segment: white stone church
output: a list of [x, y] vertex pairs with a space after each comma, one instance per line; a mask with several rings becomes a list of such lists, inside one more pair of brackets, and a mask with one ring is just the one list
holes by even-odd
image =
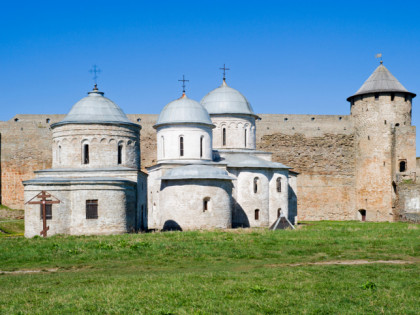
[[60, 234], [86, 235], [91, 234], [110, 234], [150, 230], [185, 230], [242, 227], [270, 227], [281, 214], [293, 222], [297, 214], [296, 175], [287, 166], [271, 161], [271, 153], [256, 150], [256, 121], [258, 117], [247, 100], [241, 93], [227, 85], [224, 78], [222, 85], [209, 93], [199, 103], [189, 98], [183, 93], [182, 97], [171, 102], [163, 108], [155, 125], [157, 140], [157, 164], [147, 169], [148, 175], [140, 171], [140, 126], [131, 122], [119, 107], [95, 87], [87, 96], [76, 103], [62, 121], [51, 125], [53, 158], [52, 169], [37, 171], [36, 178], [23, 182], [25, 189], [25, 237], [38, 236], [43, 228], [42, 205], [31, 202], [44, 190], [49, 197], [45, 209], [49, 235]]

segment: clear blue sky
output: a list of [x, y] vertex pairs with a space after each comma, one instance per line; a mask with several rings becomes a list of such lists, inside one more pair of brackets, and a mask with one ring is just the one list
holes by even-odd
[[[349, 105], [346, 99], [358, 89], [379, 64], [373, 55], [382, 51], [384, 63], [408, 90], [420, 95], [420, 1], [211, 1], [2, 1], [0, 5], [0, 120], [8, 120], [18, 113], [65, 113], [92, 88], [92, 77], [88, 70], [96, 63], [102, 70], [98, 80], [99, 87], [127, 113], [159, 113], [163, 106], [180, 95], [181, 87], [178, 81], [184, 73], [189, 80], [187, 92], [190, 97], [199, 100], [222, 82], [219, 67], [226, 63], [231, 69], [228, 73], [228, 84], [242, 92], [249, 100], [257, 113], [324, 114], [349, 114]], [[420, 127], [420, 97], [414, 100], [413, 123]]]

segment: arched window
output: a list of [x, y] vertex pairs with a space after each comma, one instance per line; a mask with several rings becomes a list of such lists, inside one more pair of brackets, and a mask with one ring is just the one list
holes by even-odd
[[280, 217], [282, 213], [282, 212], [281, 208], [278, 208], [277, 213], [277, 217]]
[[203, 157], [203, 142], [204, 138], [202, 135], [200, 138], [200, 158]]
[[122, 164], [122, 156], [123, 146], [124, 145], [120, 144], [118, 146], [118, 163], [119, 165]]
[[224, 147], [226, 144], [226, 128], [223, 128], [222, 131], [222, 141]]
[[182, 135], [179, 139], [179, 144], [180, 156], [184, 156], [184, 138]]
[[89, 146], [88, 144], [84, 144], [83, 147], [83, 164], [89, 164]]
[[403, 160], [399, 162], [399, 171], [401, 172], [405, 172], [407, 168], [406, 163], [406, 162], [407, 161]]
[[210, 199], [211, 198], [207, 197], [203, 199], [203, 212], [205, 212], [209, 210]]
[[257, 177], [255, 177], [253, 183], [253, 187], [254, 193], [257, 193], [258, 191], [258, 184], [259, 178]]
[[277, 192], [281, 192], [281, 179], [279, 176], [276, 181], [276, 186]]
[[254, 215], [254, 219], [257, 220], [259, 220], [260, 214], [260, 210], [259, 209], [255, 209]]
[[244, 146], [246, 149], [247, 145], [247, 131], [245, 128], [244, 133]]
[[58, 148], [58, 163], [61, 164], [61, 145], [59, 145]]

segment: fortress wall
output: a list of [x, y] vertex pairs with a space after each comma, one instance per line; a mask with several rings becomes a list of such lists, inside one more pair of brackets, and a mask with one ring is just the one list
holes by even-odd
[[[354, 219], [348, 212], [353, 209], [354, 183], [353, 125], [350, 116], [316, 115], [296, 115], [260, 114], [261, 120], [257, 121], [257, 149], [273, 152], [273, 161], [281, 162], [293, 168], [299, 173], [298, 184], [299, 220], [307, 220], [333, 219], [338, 220]], [[23, 186], [20, 181], [35, 177], [33, 171], [51, 167], [51, 135], [50, 124], [62, 120], [65, 115], [17, 115], [7, 122], [0, 122], [1, 144], [2, 203], [15, 208], [23, 208]], [[156, 122], [158, 115], [143, 114], [129, 114], [128, 116], [133, 122], [142, 124], [141, 137], [141, 164], [143, 169], [156, 163], [156, 135], [155, 130], [152, 126]], [[45, 122], [49, 117], [50, 123]], [[15, 122], [16, 117], [19, 121]]]

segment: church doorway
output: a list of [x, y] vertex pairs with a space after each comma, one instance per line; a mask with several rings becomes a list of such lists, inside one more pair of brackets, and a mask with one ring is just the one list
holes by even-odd
[[359, 216], [361, 221], [364, 222], [366, 221], [366, 210], [362, 209], [360, 210], [359, 211]]

